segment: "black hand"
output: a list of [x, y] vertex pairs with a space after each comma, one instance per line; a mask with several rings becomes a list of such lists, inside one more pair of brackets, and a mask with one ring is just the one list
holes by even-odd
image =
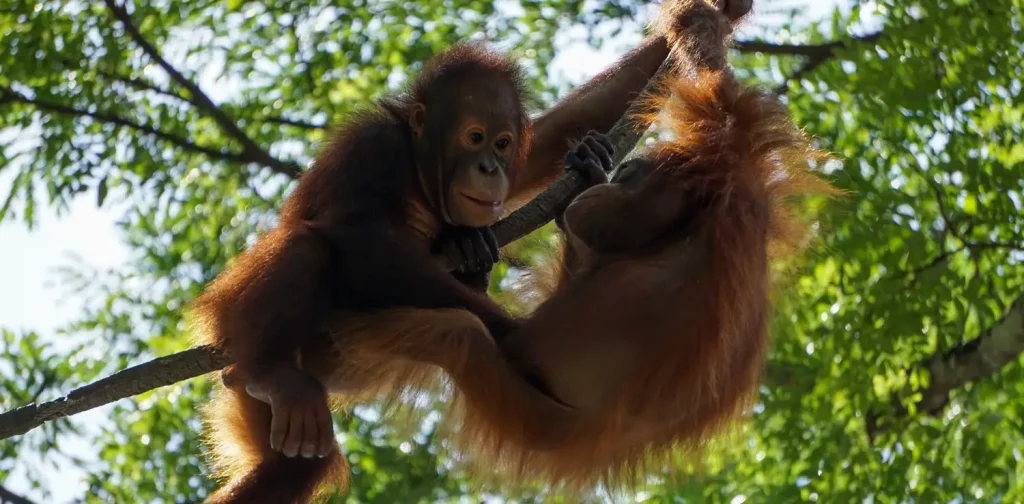
[[383, 309], [400, 307], [437, 308], [460, 308], [468, 310], [481, 319], [496, 340], [518, 328], [517, 322], [491, 300], [460, 283], [438, 265], [430, 255], [411, 248], [383, 223], [375, 220], [360, 226], [352, 226], [343, 232], [332, 233], [331, 238], [335, 244], [334, 275], [342, 282], [341, 290], [354, 309]]
[[489, 273], [498, 258], [499, 245], [492, 231], [487, 227], [477, 228], [459, 227], [448, 230], [440, 237], [438, 246], [440, 250], [453, 264], [457, 265], [457, 271], [468, 274]]
[[606, 183], [608, 179], [607, 174], [612, 168], [612, 159], [614, 152], [614, 148], [607, 136], [592, 131], [573, 149], [566, 156], [566, 169], [576, 171], [583, 175], [589, 186]]
[[453, 277], [463, 284], [479, 292], [486, 293], [489, 287], [490, 279], [490, 271], [466, 272], [456, 271], [452, 272]]

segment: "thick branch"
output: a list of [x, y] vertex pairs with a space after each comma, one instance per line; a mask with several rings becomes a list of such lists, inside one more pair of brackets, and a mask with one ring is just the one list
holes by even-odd
[[927, 360], [923, 365], [929, 372], [930, 378], [928, 386], [921, 392], [922, 398], [918, 405], [919, 409], [929, 414], [935, 414], [941, 411], [948, 402], [950, 392], [971, 383], [991, 376], [1007, 365], [1016, 362], [1024, 351], [1024, 293], [1021, 293], [1013, 302], [1003, 317], [977, 337], [958, 346], [942, 354], [937, 355]]
[[[1003, 317], [976, 337], [945, 352], [938, 353], [918, 365], [929, 372], [928, 386], [920, 390], [921, 398], [916, 404], [917, 410], [927, 415], [939, 415], [948, 403], [950, 393], [969, 384], [992, 376], [1006, 366], [1015, 363], [1024, 352], [1024, 291], [1009, 306]], [[867, 426], [869, 438], [873, 439], [896, 426], [900, 418], [908, 414], [907, 408], [900, 403], [898, 396], [893, 396], [895, 416], [886, 417], [875, 411], [869, 411]]]
[[286, 162], [276, 159], [254, 142], [245, 132], [241, 130], [232, 118], [212, 101], [197, 85], [186, 77], [161, 56], [158, 50], [151, 44], [147, 40], [133, 23], [129, 14], [125, 8], [116, 4], [115, 0], [103, 0], [106, 5], [122, 24], [129, 35], [142, 50], [176, 82], [187, 90], [191, 97], [190, 101], [210, 115], [219, 126], [241, 143], [244, 157], [255, 159], [259, 163], [269, 167], [273, 170], [293, 178], [297, 177], [301, 171], [298, 164]]

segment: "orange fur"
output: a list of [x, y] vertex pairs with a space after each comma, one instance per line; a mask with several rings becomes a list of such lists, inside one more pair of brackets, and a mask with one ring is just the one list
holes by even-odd
[[207, 440], [212, 449], [212, 467], [214, 474], [228, 478], [224, 485], [208, 498], [207, 503], [238, 502], [276, 504], [289, 502], [305, 503], [326, 489], [322, 483], [329, 481], [343, 488], [347, 487], [349, 470], [346, 462], [340, 451], [336, 449], [326, 458], [289, 459], [267, 447], [271, 414], [270, 407], [240, 391], [219, 387], [213, 401], [204, 408]]
[[[429, 138], [416, 142], [409, 126], [409, 107], [438, 95], [442, 102], [452, 86], [471, 76], [494, 76], [495, 86], [510, 87], [518, 96], [519, 146], [510, 167], [510, 201], [541, 188], [562, 173], [570, 141], [589, 129], [609, 129], [668, 53], [663, 40], [645, 43], [645, 50], [629, 54], [612, 68], [537, 119], [538, 131], [526, 114], [523, 74], [511, 60], [476, 43], [458, 45], [432, 59], [406, 93], [386, 98], [349, 118], [336, 132], [285, 203], [277, 227], [261, 237], [209, 285], [191, 307], [197, 338], [231, 355], [237, 380], [249, 384], [283, 369], [319, 379], [329, 393], [340, 394], [342, 405], [383, 397], [386, 406], [396, 404], [401, 392], [435, 386], [439, 371], [413, 359], [375, 360], [393, 341], [385, 329], [364, 328], [332, 350], [323, 346], [323, 336], [333, 311], [400, 306], [457, 306], [504, 323], [504, 312], [483, 296], [466, 288], [432, 262], [426, 252], [436, 246], [445, 224], [428, 197], [443, 179], [421, 147], [441, 148], [447, 141], [444, 131], [427, 131]], [[245, 503], [250, 498], [303, 499], [320, 484], [346, 485], [342, 456], [336, 450], [326, 459], [283, 458], [269, 447], [269, 427], [272, 417], [268, 409], [240, 387], [220, 390], [206, 410], [208, 436], [214, 457], [213, 476], [228, 483], [212, 500]], [[318, 385], [311, 379], [277, 397], [315, 397]], [[319, 402], [309, 401], [287, 410], [303, 413], [321, 411]], [[445, 115], [459, 112], [459, 103], [441, 103], [434, 109]]]
[[553, 489], [575, 494], [599, 482], [635, 485], [652, 467], [661, 467], [676, 453], [699, 453], [708, 440], [729, 428], [753, 401], [768, 342], [770, 262], [798, 251], [806, 242], [806, 227], [797, 210], [798, 198], [810, 194], [833, 195], [833, 187], [809, 172], [809, 164], [827, 159], [794, 127], [784, 106], [769, 93], [741, 86], [728, 71], [705, 71], [667, 83], [671, 98], [661, 104], [674, 139], [660, 143], [642, 157], [657, 167], [634, 193], [593, 188], [575, 201], [599, 212], [602, 204], [654, 213], [673, 225], [632, 249], [596, 250], [572, 231], [585, 219], [607, 218], [595, 224], [598, 242], [649, 224], [627, 214], [584, 213], [576, 222], [569, 218], [569, 249], [561, 282], [551, 297], [497, 346], [477, 319], [466, 311], [389, 310], [346, 318], [333, 328], [341, 335], [370, 328], [395, 337], [378, 347], [377, 363], [393, 359], [437, 365], [447, 372], [455, 394], [446, 417], [457, 447], [481, 476], [512, 484], [540, 480]]

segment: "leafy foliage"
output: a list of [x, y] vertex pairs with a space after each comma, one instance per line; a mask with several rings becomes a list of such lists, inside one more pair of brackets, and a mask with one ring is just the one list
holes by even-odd
[[[831, 22], [808, 26], [795, 16], [744, 30], [787, 45], [735, 55], [743, 77], [773, 85], [788, 79], [786, 97], [796, 120], [843, 161], [825, 168], [849, 196], [821, 212], [821, 245], [799, 265], [778, 294], [774, 344], [753, 422], [710, 454], [702, 470], [655, 482], [639, 496], [650, 502], [847, 502], [1009, 502], [1024, 499], [1020, 454], [1024, 444], [1024, 379], [1019, 361], [987, 379], [955, 391], [946, 410], [924, 413], [915, 407], [930, 379], [918, 364], [969, 341], [994, 323], [1024, 288], [1024, 161], [1022, 88], [1024, 3], [957, 0], [886, 0], [836, 10]], [[566, 91], [566, 83], [548, 82], [556, 33], [583, 25], [595, 45], [620, 30], [632, 30], [648, 11], [638, 2], [442, 0], [437, 2], [268, 0], [130, 2], [122, 17], [105, 2], [17, 1], [0, 12], [0, 170], [13, 184], [0, 198], [0, 218], [33, 224], [38, 203], [62, 210], [73, 197], [93, 197], [100, 206], [126, 208], [120, 227], [134, 257], [130, 265], [108, 273], [71, 269], [66, 282], [92, 303], [56, 346], [35, 335], [4, 332], [0, 347], [0, 408], [48, 399], [108, 372], [189, 346], [181, 308], [252, 239], [273, 223], [274, 211], [327, 132], [326, 125], [407, 78], [432, 53], [460, 39], [485, 36], [516, 52], [528, 64], [541, 107]], [[116, 404], [98, 433], [81, 429], [75, 419], [59, 420], [20, 438], [0, 442], [0, 482], [25, 460], [67, 459], [87, 472], [86, 502], [193, 502], [214, 488], [205, 475], [197, 411], [209, 392], [209, 380], [199, 378]], [[480, 495], [477, 488], [446, 468], [447, 455], [426, 431], [411, 436], [367, 414], [338, 416], [354, 472], [350, 502], [439, 502]], [[492, 293], [516, 307], [530, 303], [513, 297], [507, 284], [549, 250], [550, 226], [510, 248], [492, 283]], [[87, 460], [64, 447], [84, 438], [97, 456]], [[46, 468], [25, 470], [30, 485]]]

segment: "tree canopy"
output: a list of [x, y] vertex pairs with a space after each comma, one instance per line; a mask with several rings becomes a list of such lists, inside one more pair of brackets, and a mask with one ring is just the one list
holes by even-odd
[[[1024, 1], [937, 0], [840, 2], [830, 20], [808, 24], [803, 7], [787, 12], [787, 2], [762, 0], [731, 56], [741, 76], [782, 92], [797, 123], [842, 160], [826, 172], [848, 196], [824, 209], [815, 250], [795, 266], [777, 296], [772, 345], [759, 403], [742, 433], [718, 444], [703, 468], [655, 481], [636, 498], [649, 502], [1012, 502], [1024, 500], [1024, 416], [1021, 353], [1024, 349], [1024, 98]], [[16, 0], [0, 11], [0, 174], [10, 187], [0, 194], [0, 219], [32, 227], [39, 204], [63, 210], [76, 197], [124, 212], [118, 225], [133, 260], [109, 272], [69, 267], [64, 281], [88, 302], [80, 318], [58, 338], [3, 330], [0, 344], [0, 410], [51, 399], [116, 370], [190, 347], [181, 310], [229, 260], [272, 224], [279, 205], [337, 118], [404, 81], [430, 54], [459, 40], [484, 36], [516, 54], [529, 70], [540, 107], [549, 105], [570, 87], [549, 71], [565, 30], [582, 26], [590, 44], [602, 44], [619, 34], [636, 35], [653, 10], [640, 1], [446, 0], [442, 2], [277, 0], [78, 2]], [[0, 502], [48, 501], [52, 488], [29, 488], [59, 460], [80, 468], [88, 484], [84, 502], [195, 502], [215, 486], [206, 476], [197, 410], [209, 395], [210, 376], [155, 390], [107, 408], [99, 429], [84, 429], [75, 417], [59, 419], [22, 436], [0, 441]], [[440, 502], [484, 495], [450, 465], [447, 452], [428, 429], [407, 433], [362, 409], [336, 418], [353, 471], [351, 502]], [[508, 281], [550, 252], [550, 225], [511, 246], [492, 277], [491, 294], [513, 309], [529, 305], [508, 290]], [[29, 486], [6, 484], [18, 471]], [[517, 497], [524, 502], [545, 500], [540, 494]]]

